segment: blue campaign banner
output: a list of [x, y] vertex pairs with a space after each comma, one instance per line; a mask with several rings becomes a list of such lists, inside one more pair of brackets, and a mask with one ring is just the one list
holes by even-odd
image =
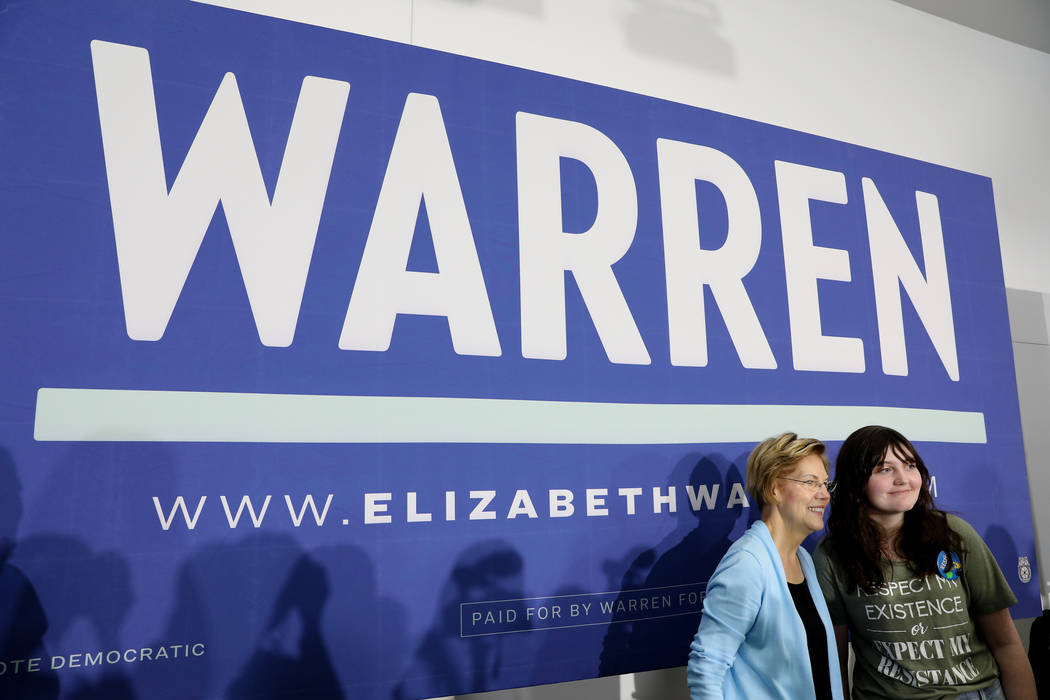
[[1034, 616], [1039, 602], [1033, 537], [991, 181], [985, 177], [758, 122], [530, 71], [191, 2], [57, 1], [6, 5], [0, 25], [2, 256], [0, 406], [0, 694], [24, 697], [192, 698], [227, 697], [425, 698], [682, 665], [699, 616], [706, 581], [727, 546], [758, 516], [742, 488], [745, 458], [757, 440], [787, 430], [826, 439], [831, 448], [862, 424], [889, 423], [915, 441], [935, 476], [938, 504], [967, 518], [988, 542], [1020, 601], [1013, 615]]

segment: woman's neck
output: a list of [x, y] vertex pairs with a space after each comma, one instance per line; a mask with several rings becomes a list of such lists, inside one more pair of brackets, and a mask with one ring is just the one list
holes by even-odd
[[900, 550], [900, 539], [904, 518], [904, 514], [893, 514], [888, 516], [880, 515], [870, 515], [871, 519], [878, 527], [880, 535], [880, 549], [882, 556], [891, 561], [900, 561], [906, 558]]
[[780, 556], [787, 580], [791, 583], [800, 583], [805, 580], [798, 557], [797, 552], [803, 541], [810, 533], [802, 533], [788, 527], [774, 510], [763, 514], [763, 520], [770, 532], [771, 537]]

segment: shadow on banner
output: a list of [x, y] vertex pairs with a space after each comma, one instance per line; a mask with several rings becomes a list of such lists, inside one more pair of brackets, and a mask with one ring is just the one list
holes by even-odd
[[[730, 544], [730, 536], [737, 521], [745, 512], [743, 508], [728, 508], [727, 503], [733, 485], [744, 481], [735, 463], [744, 464], [746, 453], [732, 463], [719, 453], [703, 456], [694, 453], [683, 458], [672, 471], [668, 484], [710, 485], [710, 501], [701, 501], [699, 510], [693, 510], [688, 501], [677, 508], [675, 529], [654, 547], [638, 551], [627, 566], [620, 580], [611, 580], [611, 585], [622, 592], [618, 601], [628, 598], [632, 591], [706, 582]], [[610, 626], [603, 642], [598, 675], [607, 676], [686, 664], [689, 644], [699, 624], [699, 614], [679, 615], [669, 617], [631, 620], [629, 615], [618, 614]], [[607, 571], [611, 576], [620, 564], [608, 562]]]
[[22, 488], [10, 452], [5, 448], [0, 448], [0, 697], [48, 700], [58, 697], [59, 681], [55, 673], [45, 666], [37, 672], [28, 672], [25, 666], [28, 659], [49, 657], [43, 641], [49, 622], [36, 590], [24, 571], [9, 561], [16, 547], [16, 535], [23, 511], [21, 496]]
[[513, 660], [517, 645], [527, 643], [526, 635], [483, 635], [461, 638], [460, 604], [464, 601], [515, 600], [520, 608], [524, 607], [523, 577], [524, 562], [519, 552], [502, 540], [487, 540], [474, 545], [461, 553], [441, 591], [434, 621], [410, 659], [410, 668], [392, 695], [397, 700], [455, 695], [467, 691], [480, 692], [500, 687], [505, 664]]

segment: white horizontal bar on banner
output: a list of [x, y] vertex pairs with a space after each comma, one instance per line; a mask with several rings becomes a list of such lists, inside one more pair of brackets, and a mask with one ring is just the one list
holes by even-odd
[[787, 430], [826, 440], [841, 440], [858, 427], [874, 423], [893, 426], [915, 441], [986, 443], [984, 413], [916, 408], [853, 406], [605, 403], [473, 398], [312, 395], [171, 391], [39, 388], [34, 433], [37, 441], [325, 443], [424, 443], [631, 444], [751, 443]]

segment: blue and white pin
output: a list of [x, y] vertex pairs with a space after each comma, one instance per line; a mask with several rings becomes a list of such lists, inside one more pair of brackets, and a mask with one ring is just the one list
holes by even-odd
[[952, 581], [956, 580], [960, 577], [962, 567], [959, 555], [955, 552], [948, 552], [942, 551], [938, 554], [937, 561], [937, 567], [940, 574], [945, 580]]

